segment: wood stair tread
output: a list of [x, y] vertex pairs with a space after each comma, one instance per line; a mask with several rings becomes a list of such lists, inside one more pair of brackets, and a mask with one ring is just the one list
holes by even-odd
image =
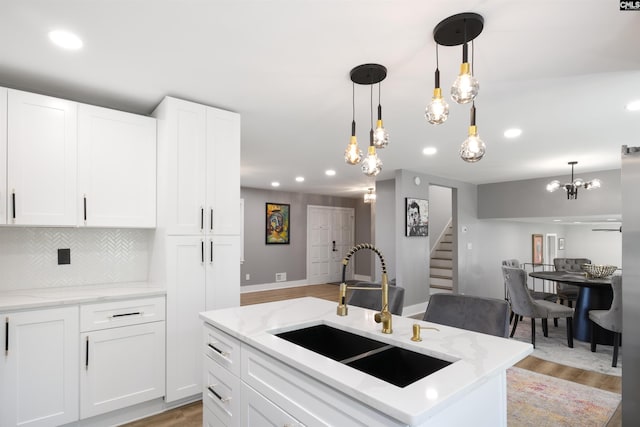
[[438, 285], [430, 285], [431, 288], [446, 290], [452, 290], [452, 286]]
[[435, 274], [430, 274], [430, 278], [448, 279], [452, 279], [452, 276], [439, 275]]

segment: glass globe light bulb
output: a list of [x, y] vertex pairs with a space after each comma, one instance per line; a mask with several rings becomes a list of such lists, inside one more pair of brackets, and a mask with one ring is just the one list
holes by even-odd
[[442, 97], [441, 92], [441, 88], [435, 88], [433, 97], [431, 101], [428, 105], [425, 110], [425, 117], [428, 122], [432, 124], [442, 124], [447, 120], [449, 111], [449, 107], [445, 100]]
[[355, 136], [352, 136], [350, 141], [346, 149], [345, 148], [345, 153], [344, 158], [346, 163], [353, 165], [359, 164], [362, 159], [363, 155], [357, 144], [357, 140]]
[[382, 161], [378, 157], [375, 151], [375, 146], [369, 146], [368, 156], [363, 160], [361, 168], [363, 173], [368, 176], [375, 176], [379, 174], [382, 168]]
[[470, 70], [469, 63], [466, 62], [461, 64], [461, 69], [460, 74], [456, 79], [451, 89], [451, 96], [454, 101], [460, 104], [465, 104], [474, 100], [479, 90], [479, 84], [476, 78], [471, 75]]
[[598, 178], [592, 180], [588, 183], [587, 183], [588, 185], [585, 184], [585, 188], [590, 189], [600, 188], [601, 186], [601, 182]]
[[552, 192], [557, 191], [560, 187], [560, 183], [558, 180], [554, 180], [547, 184], [546, 189], [548, 192]]
[[382, 120], [378, 120], [376, 129], [374, 130], [373, 137], [373, 143], [376, 148], [384, 148], [388, 146], [389, 140], [389, 133], [383, 126]]
[[463, 143], [460, 150], [460, 155], [463, 160], [467, 162], [473, 163], [478, 161], [482, 159], [485, 153], [486, 149], [485, 143], [479, 138], [477, 134], [477, 130], [476, 126], [469, 126], [469, 136]]
[[581, 178], [577, 178], [573, 181], [573, 185], [576, 187], [580, 187], [584, 186], [585, 183], [583, 179]]

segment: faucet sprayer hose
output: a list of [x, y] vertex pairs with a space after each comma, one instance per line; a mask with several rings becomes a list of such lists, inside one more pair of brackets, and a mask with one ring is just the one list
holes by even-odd
[[382, 273], [385, 274], [387, 273], [386, 268], [386, 264], [383, 256], [381, 252], [374, 246], [368, 243], [360, 243], [351, 248], [345, 257], [342, 261], [343, 265], [342, 274], [342, 283], [346, 283], [346, 268], [348, 264], [351, 257], [358, 251], [362, 249], [369, 249], [373, 251], [377, 254], [379, 258], [381, 263]]

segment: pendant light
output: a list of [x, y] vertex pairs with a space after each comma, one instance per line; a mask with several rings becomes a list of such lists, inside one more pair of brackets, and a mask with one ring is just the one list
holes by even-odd
[[356, 130], [355, 115], [355, 83], [352, 83], [352, 128], [350, 141], [345, 151], [344, 159], [347, 164], [355, 165], [361, 162], [363, 154], [357, 144]]
[[[382, 168], [382, 162], [378, 157], [376, 151], [376, 142], [381, 149], [387, 146], [389, 137], [383, 126], [382, 119], [382, 108], [380, 102], [380, 86], [379, 90], [378, 119], [375, 133], [373, 126], [373, 85], [380, 82], [386, 78], [387, 71], [384, 66], [377, 64], [364, 64], [353, 68], [349, 74], [355, 88], [355, 84], [366, 85], [370, 85], [370, 105], [371, 109], [370, 113], [371, 119], [370, 142], [368, 149], [368, 154], [361, 163], [361, 168], [364, 174], [368, 176], [375, 176], [379, 174]], [[358, 164], [356, 160], [358, 151], [353, 147], [358, 145], [355, 141], [355, 106], [353, 109], [352, 134], [352, 138], [350, 144], [345, 151], [345, 161], [350, 164]], [[355, 94], [353, 94], [353, 104], [355, 105]]]
[[375, 176], [379, 174], [382, 168], [382, 161], [378, 158], [374, 141], [373, 118], [373, 89], [371, 86], [371, 100], [370, 107], [371, 105], [370, 115], [371, 119], [370, 140], [370, 144], [368, 150], [368, 156], [363, 160], [362, 167], [362, 171], [365, 175], [370, 176]]
[[378, 93], [377, 122], [376, 128], [373, 135], [373, 141], [376, 148], [384, 148], [388, 146], [389, 140], [389, 135], [388, 131], [384, 129], [383, 125], [382, 116], [382, 109], [380, 101], [381, 95], [381, 84], [379, 81], [378, 86]]
[[476, 78], [472, 74], [470, 65], [468, 61], [468, 44], [466, 41], [463, 45], [463, 58], [459, 75], [454, 82], [451, 89], [451, 95], [453, 100], [460, 104], [465, 104], [474, 100], [479, 90], [479, 84]]
[[364, 194], [364, 203], [369, 204], [370, 204], [375, 202], [377, 197], [375, 191], [374, 193], [374, 188], [370, 187], [369, 189], [368, 187], [368, 192]]
[[447, 120], [449, 112], [449, 106], [443, 98], [440, 86], [440, 77], [438, 51], [438, 44], [436, 44], [436, 59], [435, 82], [435, 86], [432, 99], [426, 108], [425, 113], [425, 117], [429, 123], [436, 124], [442, 124]]
[[470, 163], [473, 163], [481, 160], [485, 153], [486, 147], [483, 141], [478, 136], [476, 124], [476, 112], [475, 103], [473, 103], [471, 108], [470, 117], [470, 123], [468, 137], [463, 143], [460, 150], [460, 155], [463, 160]]

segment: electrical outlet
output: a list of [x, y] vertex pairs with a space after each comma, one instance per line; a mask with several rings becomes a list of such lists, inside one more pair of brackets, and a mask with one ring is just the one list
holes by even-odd
[[64, 249], [58, 249], [58, 265], [70, 264], [70, 250], [71, 249], [68, 248]]
[[282, 272], [284, 273], [276, 273], [275, 277], [275, 281], [278, 282], [282, 282], [287, 280], [286, 277], [286, 272]]
[[246, 274], [245, 276], [245, 280], [248, 280], [246, 281], [250, 280], [250, 274]]

